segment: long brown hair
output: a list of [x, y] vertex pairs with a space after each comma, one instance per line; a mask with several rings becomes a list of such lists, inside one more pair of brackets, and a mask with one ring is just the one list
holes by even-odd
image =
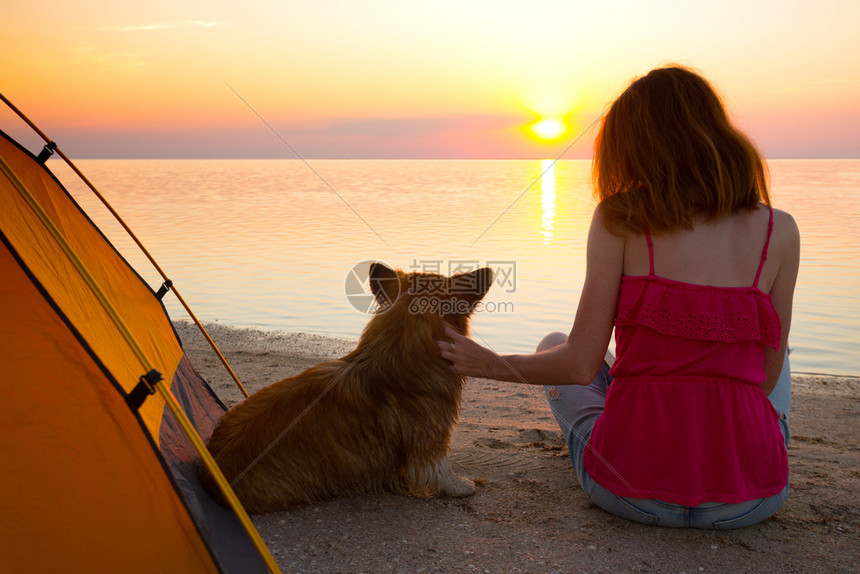
[[646, 226], [656, 232], [692, 227], [693, 215], [700, 214], [713, 218], [754, 208], [760, 203], [770, 204], [765, 164], [752, 142], [731, 123], [720, 98], [706, 80], [691, 70], [675, 65], [653, 70], [632, 83], [613, 103], [603, 121], [595, 143], [592, 177], [597, 198], [603, 205], [610, 229], [616, 232], [626, 229], [638, 233]]

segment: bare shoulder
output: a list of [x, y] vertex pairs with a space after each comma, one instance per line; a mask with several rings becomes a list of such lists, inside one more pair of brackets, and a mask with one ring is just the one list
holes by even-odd
[[599, 204], [594, 212], [587, 240], [587, 259], [586, 278], [599, 276], [610, 282], [620, 278], [623, 270], [626, 236], [620, 234], [607, 219], [604, 209]]
[[790, 213], [777, 209], [773, 209], [773, 216], [774, 220], [772, 241], [785, 249], [789, 252], [798, 251], [800, 243], [800, 232], [796, 222]]
[[616, 243], [620, 241], [621, 245], [631, 233], [627, 228], [614, 224], [610, 221], [603, 204], [598, 204], [594, 211], [592, 218], [590, 234], [593, 238], [598, 238], [604, 241]]
[[785, 211], [775, 208], [773, 209], [774, 223], [774, 232], [776, 232], [777, 228], [781, 228], [785, 232], [792, 235], [799, 235], [799, 229], [792, 215]]
[[[779, 289], [793, 292], [799, 270], [800, 260], [800, 235], [798, 227], [794, 219], [789, 213], [774, 209], [774, 224], [771, 239], [771, 247], [769, 260], [774, 260], [778, 270], [771, 291], [776, 290], [770, 294], [777, 298]], [[792, 300], [789, 295], [788, 300]]]

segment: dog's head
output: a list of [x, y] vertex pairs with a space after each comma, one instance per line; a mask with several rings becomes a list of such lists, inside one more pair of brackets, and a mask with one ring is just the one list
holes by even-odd
[[404, 273], [377, 262], [371, 265], [369, 275], [370, 288], [378, 304], [376, 313], [380, 319], [408, 324], [424, 323], [432, 327], [434, 336], [441, 337], [445, 321], [460, 333], [468, 332], [468, 321], [478, 303], [485, 295], [493, 281], [493, 271], [488, 268], [482, 268], [448, 277], [432, 273]]
[[407, 384], [413, 393], [419, 388], [443, 401], [444, 396], [454, 401], [451, 405], [455, 414], [464, 378], [451, 370], [441, 356], [436, 341], [447, 339], [445, 332], [446, 323], [462, 334], [468, 334], [469, 318], [492, 284], [493, 274], [489, 267], [448, 277], [430, 273], [407, 273], [392, 269], [380, 263], [373, 263], [369, 273], [369, 285], [378, 305], [366, 327], [351, 358], [370, 366], [372, 373], [367, 377], [375, 382], [372, 387], [377, 391]]

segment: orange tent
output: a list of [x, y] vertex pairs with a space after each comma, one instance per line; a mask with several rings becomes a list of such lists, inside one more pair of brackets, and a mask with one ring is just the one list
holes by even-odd
[[189, 363], [159, 297], [125, 261], [46, 167], [47, 152], [37, 158], [0, 131], [0, 375], [4, 384], [0, 410], [0, 572], [94, 571], [117, 572], [251, 572], [277, 568], [244, 511], [232, 511], [217, 505], [199, 485], [195, 467], [203, 443], [226, 408]]

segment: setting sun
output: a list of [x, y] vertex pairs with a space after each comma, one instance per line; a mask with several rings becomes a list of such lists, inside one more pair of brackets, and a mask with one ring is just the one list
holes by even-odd
[[540, 138], [546, 140], [554, 140], [559, 138], [567, 131], [567, 127], [563, 121], [553, 118], [546, 118], [535, 123], [530, 126], [531, 130]]
[[[179, 0], [124, 4], [102, 0], [89, 0], [46, 11], [33, 2], [6, 2], [0, 24], [0, 90], [75, 158], [247, 157], [281, 158], [290, 151], [259, 120], [267, 120], [304, 158], [546, 158], [555, 145], [575, 143], [564, 159], [589, 158], [597, 126], [591, 125], [631, 81], [655, 67], [674, 62], [696, 69], [731, 99], [731, 114], [767, 157], [855, 157], [860, 155], [860, 75], [844, 73], [860, 66], [855, 22], [860, 18], [860, 2], [830, 0], [801, 8], [778, 0], [761, 0], [763, 8], [750, 11], [744, 2], [697, 3], [655, 16], [648, 4], [631, 0], [583, 3], [550, 0], [539, 11], [520, 3], [485, 0], [433, 3], [431, 8], [418, 8], [409, 2], [313, 2], [261, 0], [244, 4]], [[748, 39], [728, 46], [720, 41], [727, 35]], [[752, 29], [768, 30], [768, 34], [748, 35]]]

